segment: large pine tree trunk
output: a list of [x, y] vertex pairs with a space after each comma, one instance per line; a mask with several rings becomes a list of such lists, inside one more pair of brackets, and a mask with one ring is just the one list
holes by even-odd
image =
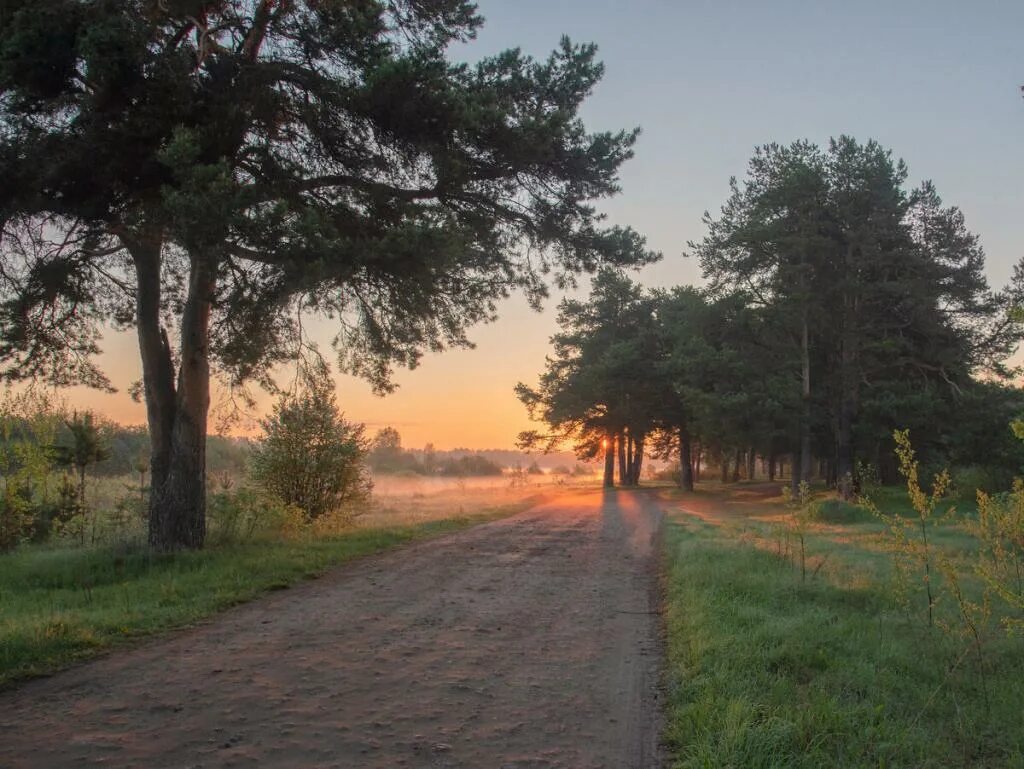
[[[857, 332], [855, 327], [857, 311], [855, 298], [848, 293], [843, 296], [842, 309], [842, 330], [840, 338], [840, 399], [837, 432], [837, 487], [840, 497], [845, 500], [852, 499], [854, 492], [854, 463], [853, 428], [857, 404], [858, 374], [858, 349]], [[852, 269], [853, 257], [853, 248], [852, 244], [847, 247], [847, 261], [848, 269]]]
[[623, 477], [622, 484], [628, 486], [632, 486], [633, 482], [635, 451], [635, 445], [632, 433], [627, 435], [626, 450], [626, 471]]
[[[854, 483], [855, 463], [853, 434], [858, 404], [860, 374], [859, 370], [858, 299], [855, 292], [848, 290], [843, 294], [841, 310], [840, 359], [840, 399], [837, 418], [836, 485], [841, 498], [848, 500], [854, 496]], [[847, 244], [845, 269], [852, 274], [855, 267], [855, 245], [851, 242]]]
[[854, 461], [852, 436], [853, 408], [851, 403], [845, 395], [840, 404], [837, 439], [837, 489], [841, 498], [845, 500], [851, 499], [853, 495], [853, 483]]
[[773, 449], [769, 454], [767, 460], [767, 474], [769, 482], [774, 482], [776, 479], [776, 469], [777, 457]]
[[626, 485], [628, 476], [627, 473], [627, 466], [626, 443], [624, 433], [619, 433], [617, 437], [618, 464], [619, 468], [619, 481], [620, 485]]
[[693, 460], [691, 454], [691, 441], [688, 429], [684, 426], [679, 428], [679, 453], [681, 473], [680, 483], [681, 487], [684, 491], [694, 491], [694, 483]]
[[176, 384], [168, 336], [160, 324], [160, 239], [153, 236], [132, 241], [129, 245], [135, 264], [138, 283], [136, 306], [138, 335], [143, 366], [143, 380], [151, 445], [151, 479], [149, 509], [149, 545], [161, 551], [201, 547], [205, 537], [205, 455], [207, 422], [210, 399], [209, 326], [215, 275], [213, 264], [194, 258], [190, 271], [188, 296], [182, 313], [181, 332], [181, 360]]
[[800, 436], [800, 479], [806, 481], [810, 481], [812, 460], [811, 451], [811, 383], [810, 360], [809, 333], [807, 314], [805, 309], [802, 321], [801, 348], [801, 378], [802, 388]]
[[641, 434], [633, 443], [633, 451], [631, 473], [631, 485], [636, 486], [640, 486], [640, 480], [643, 460], [644, 448], [644, 438]]
[[756, 451], [753, 447], [749, 449], [747, 456], [747, 479], [751, 481], [755, 479], [756, 469]]
[[609, 435], [605, 440], [605, 447], [603, 485], [605, 487], [614, 487], [615, 443], [615, 435]]

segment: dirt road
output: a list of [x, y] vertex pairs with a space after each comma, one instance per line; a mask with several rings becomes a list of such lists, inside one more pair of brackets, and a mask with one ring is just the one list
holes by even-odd
[[332, 767], [380, 769], [398, 767], [645, 769], [659, 766], [657, 689], [660, 661], [654, 563], [658, 508], [641, 494], [591, 492], [563, 498], [520, 515], [348, 565], [323, 578], [230, 611], [207, 624], [0, 694], [0, 767]]

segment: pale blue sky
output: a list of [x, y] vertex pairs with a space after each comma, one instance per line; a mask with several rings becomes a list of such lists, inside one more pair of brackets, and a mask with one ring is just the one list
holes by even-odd
[[687, 240], [702, 237], [701, 214], [724, 201], [729, 175], [742, 175], [754, 145], [805, 138], [822, 143], [841, 133], [876, 139], [907, 161], [913, 181], [932, 178], [946, 202], [963, 208], [970, 228], [983, 236], [993, 281], [1002, 282], [1024, 250], [1024, 98], [1024, 4], [1018, 0], [963, 2], [911, 0], [848, 2], [698, 0], [615, 2], [568, 0], [483, 0], [478, 5], [487, 22], [472, 49], [479, 53], [514, 46], [541, 57], [567, 32], [574, 40], [597, 42], [608, 72], [583, 113], [590, 124], [600, 128], [640, 125], [643, 129], [634, 160], [623, 171], [624, 194], [605, 207], [614, 220], [633, 225], [666, 255], [666, 263], [650, 271], [652, 280], [677, 282], [697, 279], [696, 266], [677, 259]]
[[[546, 56], [564, 32], [577, 41], [596, 41], [608, 72], [583, 112], [592, 129], [643, 128], [634, 159], [622, 170], [623, 193], [603, 206], [613, 223], [633, 225], [666, 259], [641, 274], [647, 284], [669, 285], [699, 281], [697, 264], [681, 257], [687, 241], [703, 237], [702, 212], [719, 208], [728, 193], [728, 177], [742, 175], [755, 145], [806, 138], [821, 143], [840, 133], [878, 140], [908, 162], [912, 183], [931, 178], [947, 204], [959, 205], [987, 250], [990, 281], [1000, 286], [1024, 251], [1024, 37], [1024, 1], [932, 2], [913, 0], [894, 2], [692, 1], [481, 0], [480, 8], [487, 21], [476, 42], [454, 52], [471, 59], [515, 45], [538, 57]], [[536, 382], [555, 329], [554, 296], [543, 314], [530, 313], [521, 297], [502, 304], [500, 321], [471, 332], [478, 349], [427, 356], [419, 370], [399, 374], [400, 391], [381, 400], [361, 381], [339, 376], [339, 400], [350, 418], [366, 422], [371, 430], [390, 424], [399, 427], [407, 445], [509, 447], [528, 424], [512, 389], [517, 381]], [[104, 396], [76, 390], [71, 398], [129, 422], [144, 421], [143, 408], [121, 395]], [[139, 371], [123, 373], [125, 360], [137, 361], [134, 334], [105, 339], [109, 366], [122, 393]]]

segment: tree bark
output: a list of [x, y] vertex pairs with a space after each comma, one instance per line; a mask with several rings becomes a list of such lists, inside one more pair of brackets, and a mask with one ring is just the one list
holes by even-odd
[[615, 448], [615, 435], [608, 435], [605, 440], [605, 447], [603, 487], [614, 487], [614, 470], [615, 458], [614, 454]]
[[627, 468], [626, 447], [624, 438], [625, 434], [620, 432], [617, 437], [618, 462], [619, 468], [619, 481], [620, 485], [626, 485], [628, 476], [627, 473]]
[[774, 450], [769, 453], [766, 461], [767, 463], [767, 475], [769, 482], [774, 482], [776, 479], [776, 465], [777, 459]]
[[733, 470], [731, 479], [734, 483], [739, 481], [741, 477], [741, 472], [740, 470], [743, 458], [743, 453], [742, 449], [737, 448], [734, 457]]
[[[840, 398], [837, 435], [837, 487], [840, 497], [845, 500], [851, 500], [854, 494], [854, 468], [853, 431], [857, 401], [858, 375], [858, 343], [856, 325], [857, 308], [856, 298], [847, 291], [843, 295], [842, 306], [840, 345]], [[846, 255], [846, 268], [848, 272], [853, 269], [854, 248], [852, 243], [847, 246]]]
[[626, 474], [623, 478], [623, 486], [633, 486], [633, 471], [634, 451], [633, 432], [626, 434]]
[[851, 499], [853, 495], [853, 474], [854, 466], [852, 440], [852, 405], [844, 395], [840, 407], [837, 438], [837, 489], [841, 498], [845, 500]]
[[694, 485], [693, 459], [691, 455], [691, 440], [688, 430], [685, 425], [679, 428], [679, 453], [681, 473], [680, 484], [681, 488], [685, 491], [694, 491]]
[[[801, 349], [801, 370], [802, 390], [800, 436], [800, 474], [801, 480], [809, 481], [811, 474], [811, 384], [809, 334], [807, 312], [805, 308], [802, 320]], [[794, 476], [796, 475], [794, 464]]]
[[151, 448], [150, 467], [152, 487], [162, 486], [166, 481], [170, 458], [171, 435], [173, 428], [175, 398], [173, 364], [168, 338], [160, 322], [161, 298], [160, 274], [162, 241], [158, 234], [149, 233], [125, 241], [134, 261], [137, 283], [136, 308], [136, 322], [143, 373], [143, 386]]
[[192, 257], [188, 291], [181, 322], [181, 359], [176, 384], [169, 340], [160, 323], [160, 261], [162, 244], [159, 235], [149, 234], [126, 242], [135, 264], [138, 287], [136, 301], [137, 323], [151, 446], [151, 461], [149, 513], [149, 545], [160, 551], [202, 547], [205, 537], [205, 460], [207, 421], [210, 401], [209, 323], [215, 281], [215, 266], [211, 259]]
[[724, 448], [720, 450], [721, 480], [722, 483], [728, 483], [729, 479], [729, 470], [730, 460], [727, 452]]
[[633, 451], [631, 475], [631, 485], [639, 487], [640, 482], [644, 450], [644, 438], [642, 434], [633, 441]]
[[752, 446], [747, 453], [747, 478], [751, 481], [755, 479], [756, 469], [756, 452]]

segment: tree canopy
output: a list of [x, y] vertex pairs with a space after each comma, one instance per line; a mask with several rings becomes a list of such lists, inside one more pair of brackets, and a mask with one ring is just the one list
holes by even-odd
[[[630, 444], [626, 435], [651, 436], [650, 444], [662, 455], [678, 451], [681, 485], [690, 489], [702, 455], [719, 464], [723, 480], [739, 477], [744, 458], [750, 475], [756, 456], [763, 457], [773, 478], [777, 459], [790, 454], [793, 484], [817, 472], [847, 496], [854, 492], [860, 462], [875, 464], [884, 475], [894, 473], [887, 445], [895, 429], [914, 426], [935, 456], [970, 464], [972, 456], [993, 460], [993, 453], [976, 443], [978, 425], [1001, 419], [1001, 438], [993, 438], [1008, 459], [1020, 453], [1010, 448], [1009, 405], [1021, 399], [998, 382], [1011, 372], [1007, 362], [1024, 333], [1019, 307], [1024, 296], [1021, 267], [1005, 290], [992, 291], [984, 276], [984, 251], [957, 208], [944, 206], [932, 183], [906, 189], [907, 168], [880, 145], [843, 136], [823, 148], [804, 141], [758, 148], [743, 181], [732, 180], [730, 195], [718, 217], [706, 216], [707, 237], [692, 246], [708, 285], [647, 292], [614, 269], [597, 275], [589, 300], [563, 302], [552, 354], [536, 388], [520, 384], [516, 391], [531, 415], [549, 428], [522, 434], [523, 444], [550, 448], [571, 440], [582, 456], [593, 456], [600, 446]], [[1000, 417], [981, 417], [981, 402]], [[628, 473], [619, 473], [624, 482], [636, 482]]]
[[254, 380], [272, 388], [272, 366], [293, 358], [302, 346], [301, 318], [309, 313], [333, 318], [341, 366], [387, 392], [394, 366], [414, 366], [424, 351], [468, 344], [467, 327], [494, 317], [497, 300], [521, 289], [535, 305], [544, 297], [548, 279], [562, 286], [603, 264], [629, 266], [655, 259], [632, 229], [605, 226], [592, 201], [617, 193], [617, 170], [631, 155], [637, 130], [590, 133], [577, 112], [604, 72], [593, 46], [563, 42], [541, 62], [512, 49], [469, 65], [447, 59], [451, 44], [472, 40], [483, 19], [464, 1], [362, 0], [142, 0], [83, 3], [72, 0], [8, 0], [0, 6], [0, 261], [0, 376], [111, 386], [93, 360], [104, 324], [138, 331], [152, 451], [151, 543], [158, 547], [199, 546], [204, 535], [204, 451], [211, 370], [235, 388]]

